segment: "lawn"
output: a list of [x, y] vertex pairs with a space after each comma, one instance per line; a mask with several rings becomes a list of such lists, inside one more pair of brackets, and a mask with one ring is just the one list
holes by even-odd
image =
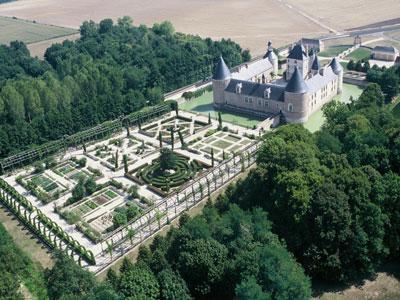
[[[213, 104], [213, 92], [207, 92], [199, 97], [179, 104], [179, 108], [183, 110], [190, 111], [201, 114], [206, 115], [211, 114], [211, 117], [217, 119], [218, 115], [218, 111], [214, 109]], [[252, 127], [257, 124], [262, 120], [249, 116], [240, 115], [236, 115], [222, 111], [221, 110], [221, 114], [223, 121], [224, 121], [239, 125], [246, 127]]]
[[361, 47], [352, 52], [345, 58], [350, 59], [351, 59], [355, 61], [360, 61], [358, 60], [366, 59], [370, 58], [371, 54], [371, 50], [367, 48]]
[[324, 57], [331, 57], [339, 55], [341, 53], [351, 47], [351, 45], [334, 45], [336, 46], [331, 46], [329, 47], [325, 50], [319, 53], [318, 55]]
[[27, 44], [41, 41], [63, 36], [65, 36], [77, 33], [77, 30], [68, 28], [61, 27], [50, 25], [40, 24], [29, 21], [0, 16], [0, 44], [9, 44], [11, 41], [18, 40], [25, 42]]
[[[357, 98], [362, 93], [362, 89], [360, 87], [353, 85], [347, 84], [343, 84], [343, 91], [341, 95], [335, 97], [335, 99], [348, 104], [350, 96], [354, 96], [352, 97]], [[318, 130], [322, 125], [324, 123], [325, 119], [323, 115], [322, 109], [321, 109], [317, 111], [313, 114], [313, 115], [309, 117], [308, 121], [304, 124], [304, 127], [307, 128], [310, 132], [314, 132]]]

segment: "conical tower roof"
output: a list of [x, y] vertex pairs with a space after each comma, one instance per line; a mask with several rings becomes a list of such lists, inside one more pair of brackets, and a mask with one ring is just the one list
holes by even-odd
[[332, 69], [335, 74], [338, 75], [343, 69], [341, 65], [336, 58], [337, 57], [334, 57], [329, 65]]
[[296, 66], [293, 74], [286, 87], [285, 91], [292, 93], [300, 93], [298, 94], [306, 93], [308, 90], [307, 86], [297, 67], [298, 66]]
[[213, 79], [216, 80], [222, 80], [227, 79], [231, 77], [231, 73], [230, 73], [229, 69], [223, 59], [222, 56], [220, 56], [217, 67], [213, 76]]
[[320, 64], [319, 60], [317, 55], [315, 55], [311, 68], [313, 70], [314, 70], [318, 71], [320, 68], [321, 67]]

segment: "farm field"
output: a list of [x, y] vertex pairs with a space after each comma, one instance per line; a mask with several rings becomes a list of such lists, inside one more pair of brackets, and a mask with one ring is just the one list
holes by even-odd
[[[135, 24], [144, 24], [149, 25], [166, 20], [171, 21], [177, 31], [194, 34], [215, 39], [230, 38], [241, 44], [243, 48], [248, 48], [256, 55], [264, 52], [266, 42], [271, 39], [276, 46], [285, 45], [304, 36], [320, 36], [328, 33], [327, 29], [323, 28], [301, 15], [296, 13], [281, 3], [275, 0], [250, 0], [246, 1], [234, 0], [230, 1], [226, 0], [215, 1], [211, 0], [190, 1], [180, 0], [172, 0], [168, 1], [158, 0], [145, 2], [138, 0], [120, 0], [113, 2], [106, 2], [98, 0], [79, 1], [75, 0], [62, 0], [58, 1], [52, 0], [25, 0], [0, 5], [0, 15], [15, 16], [22, 19], [33, 20], [43, 23], [78, 29], [83, 21], [91, 19], [95, 21], [99, 21], [105, 18], [111, 18], [116, 19], [125, 15], [131, 16]], [[251, 11], [252, 17], [246, 18]]]
[[370, 24], [399, 17], [400, 3], [398, 0], [386, 0], [382, 1], [368, 0], [354, 0], [350, 1], [346, 0], [337, 0], [333, 1], [329, 0], [321, 0], [317, 1], [311, 0], [283, 0], [296, 8], [301, 8], [302, 11], [312, 16], [321, 22], [338, 30], [343, 30]]
[[34, 23], [30, 21], [23, 20], [0, 16], [0, 44], [7, 44], [14, 40], [20, 40], [28, 44], [51, 39], [58, 37], [66, 36], [78, 32], [74, 29], [66, 28], [56, 26]]

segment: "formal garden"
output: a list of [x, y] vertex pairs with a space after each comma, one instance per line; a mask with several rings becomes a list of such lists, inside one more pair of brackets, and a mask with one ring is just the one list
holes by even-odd
[[227, 159], [233, 155], [238, 154], [254, 142], [250, 137], [240, 136], [237, 134], [226, 131], [209, 130], [204, 137], [193, 140], [191, 144], [189, 145], [190, 151], [199, 154], [203, 153], [207, 159], [211, 159], [211, 155], [218, 161], [225, 159]]
[[123, 168], [124, 160], [126, 160], [127, 164], [131, 165], [151, 154], [158, 149], [153, 144], [135, 136], [130, 135], [123, 138], [114, 138], [104, 142], [95, 145], [88, 148], [85, 155], [95, 161], [99, 161], [101, 164], [114, 171], [119, 170]]
[[177, 153], [168, 148], [161, 148], [159, 157], [155, 159], [149, 164], [145, 164], [133, 170], [128, 174], [125, 175], [130, 179], [142, 185], [147, 185], [148, 189], [161, 196], [165, 196], [178, 188], [194, 179], [198, 173], [206, 170], [209, 166], [208, 164]]
[[151, 124], [140, 129], [139, 133], [152, 138], [156, 138], [164, 143], [171, 144], [176, 142], [174, 141], [180, 141], [182, 145], [184, 143], [184, 139], [190, 135], [197, 133], [205, 129], [210, 126], [210, 123], [190, 118], [179, 115], [171, 117], [165, 119]]
[[70, 224], [74, 224], [85, 236], [95, 243], [99, 242], [104, 237], [102, 236], [124, 225], [131, 220], [139, 216], [141, 212], [151, 206], [152, 202], [141, 196], [137, 193], [137, 189], [132, 186], [128, 189], [115, 181], [112, 181], [99, 186], [99, 190], [87, 196], [76, 202], [68, 202], [62, 207], [57, 209], [58, 213]]

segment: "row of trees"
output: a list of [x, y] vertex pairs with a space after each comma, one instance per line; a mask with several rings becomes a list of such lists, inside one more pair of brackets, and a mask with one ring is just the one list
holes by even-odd
[[86, 22], [81, 26], [81, 38], [75, 42], [67, 41], [62, 44], [55, 44], [46, 51], [44, 62], [31, 58], [24, 44], [19, 42], [14, 42], [9, 46], [0, 46], [0, 159], [15, 151], [56, 139], [128, 113], [136, 111], [147, 105], [153, 105], [162, 101], [164, 93], [205, 78], [211, 74], [215, 62], [220, 54], [224, 55], [229, 65], [237, 65], [250, 58], [248, 53], [230, 40], [214, 41], [180, 33], [175, 33], [170, 23], [155, 24], [151, 29], [142, 25], [138, 27], [132, 26], [130, 18], [123, 18], [115, 25], [109, 18], [98, 23]]

